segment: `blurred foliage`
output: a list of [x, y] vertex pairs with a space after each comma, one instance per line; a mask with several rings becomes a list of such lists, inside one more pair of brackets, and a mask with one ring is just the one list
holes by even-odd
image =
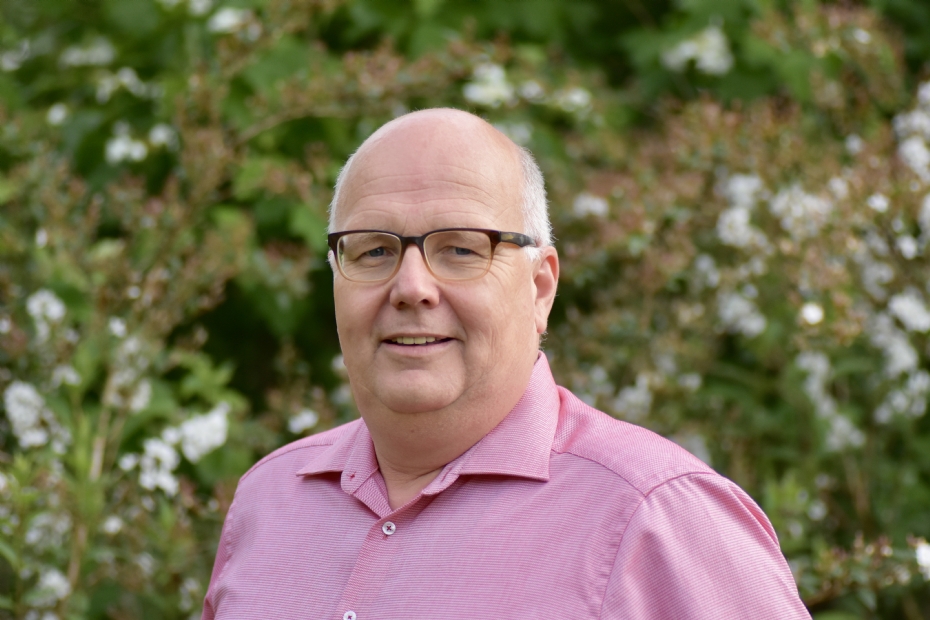
[[239, 476], [259, 457], [305, 433], [332, 427], [356, 416], [339, 355], [325, 247], [326, 209], [340, 164], [380, 124], [409, 110], [440, 105], [475, 110], [537, 155], [547, 179], [563, 273], [545, 347], [558, 379], [593, 405], [671, 437], [746, 488], [770, 514], [806, 602], [818, 618], [930, 618], [930, 422], [928, 418], [930, 183], [930, 82], [930, 7], [921, 0], [851, 2], [567, 0], [243, 0], [220, 6], [209, 0], [3, 0], [0, 9], [0, 329], [0, 618], [197, 618], [223, 517]]

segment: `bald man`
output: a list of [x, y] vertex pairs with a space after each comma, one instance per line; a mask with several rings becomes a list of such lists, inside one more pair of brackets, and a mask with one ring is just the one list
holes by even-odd
[[590, 408], [555, 383], [539, 346], [556, 291], [559, 263], [551, 238], [542, 176], [531, 155], [477, 116], [441, 108], [408, 114], [383, 126], [349, 159], [339, 176], [331, 209], [329, 240], [339, 338], [360, 420], [287, 445], [263, 459], [242, 477], [226, 520], [204, 608], [204, 619], [326, 618], [331, 620], [557, 618], [726, 618], [779, 619], [809, 618], [766, 516], [744, 492], [672, 442]]

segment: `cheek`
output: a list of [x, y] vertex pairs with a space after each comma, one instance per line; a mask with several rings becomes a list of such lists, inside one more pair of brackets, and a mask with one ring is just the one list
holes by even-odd
[[[335, 314], [339, 339], [344, 349], [354, 344], [364, 340], [371, 331], [377, 307], [370, 294], [366, 295], [364, 291], [349, 291], [337, 285], [334, 291]], [[348, 353], [344, 350], [344, 354]]]

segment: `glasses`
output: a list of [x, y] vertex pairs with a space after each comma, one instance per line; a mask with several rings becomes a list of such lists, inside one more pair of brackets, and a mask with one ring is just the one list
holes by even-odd
[[520, 247], [535, 246], [535, 239], [520, 233], [470, 228], [450, 228], [432, 231], [420, 236], [405, 237], [390, 232], [375, 230], [357, 230], [332, 233], [328, 235], [328, 243], [334, 254], [339, 272], [349, 280], [357, 282], [378, 282], [387, 280], [394, 276], [399, 269], [402, 257], [409, 245], [414, 244], [418, 247], [430, 272], [439, 279], [463, 281], [480, 278], [489, 271], [495, 249], [501, 243], [510, 243]]

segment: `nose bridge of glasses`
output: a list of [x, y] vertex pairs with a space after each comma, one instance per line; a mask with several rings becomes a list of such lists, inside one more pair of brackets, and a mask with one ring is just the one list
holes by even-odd
[[401, 246], [401, 250], [399, 256], [395, 274], [403, 268], [409, 250], [414, 246], [417, 248], [423, 266], [430, 274], [432, 272], [424, 243], [426, 235], [415, 237], [404, 237], [399, 235], [396, 237], [400, 240]]

